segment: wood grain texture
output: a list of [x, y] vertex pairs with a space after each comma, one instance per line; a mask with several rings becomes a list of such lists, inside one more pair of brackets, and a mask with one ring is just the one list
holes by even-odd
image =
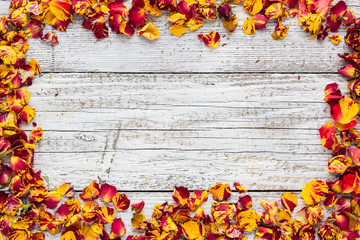
[[[329, 40], [319, 42], [311, 40], [309, 35], [303, 32], [298, 25], [297, 19], [287, 19], [283, 24], [290, 25], [290, 31], [284, 41], [274, 41], [271, 36], [275, 26], [275, 22], [270, 22], [267, 29], [258, 31], [256, 35], [250, 36], [245, 35], [240, 28], [247, 16], [241, 7], [233, 9], [239, 18], [240, 27], [230, 36], [219, 21], [206, 21], [203, 27], [194, 32], [190, 32], [179, 38], [171, 35], [168, 30], [171, 25], [166, 19], [167, 13], [159, 17], [150, 17], [150, 21], [159, 28], [160, 36], [157, 40], [152, 41], [136, 36], [129, 37], [113, 34], [108, 38], [98, 41], [94, 37], [92, 32], [82, 29], [80, 18], [75, 17], [75, 23], [70, 25], [66, 33], [58, 33], [60, 44], [54, 48], [36, 39], [30, 39], [30, 45], [29, 56], [39, 61], [40, 65], [45, 72], [138, 72], [202, 72], [206, 73], [213, 72], [283, 72], [290, 73], [294, 72], [313, 73], [335, 72], [343, 63], [336, 55], [347, 50], [346, 48], [334, 46]], [[222, 38], [220, 47], [216, 49], [210, 49], [199, 42], [197, 35], [208, 33], [215, 30], [220, 32]], [[360, 7], [356, 2], [348, 0], [349, 6], [356, 14], [360, 14]], [[0, 1], [0, 13], [7, 14], [8, 1]], [[344, 27], [339, 33], [344, 36]], [[45, 32], [53, 31], [49, 26]]]
[[[289, 33], [285, 41], [274, 41], [270, 35], [276, 23], [270, 23], [268, 29], [260, 31], [254, 36], [247, 36], [239, 29], [229, 37], [219, 21], [207, 23], [196, 32], [186, 34], [180, 38], [172, 36], [167, 32], [170, 25], [164, 16], [149, 18], [159, 29], [161, 37], [153, 43], [137, 36], [128, 37], [112, 34], [107, 39], [96, 41], [92, 33], [81, 28], [79, 18], [75, 18], [75, 24], [71, 25], [66, 33], [58, 33], [60, 45], [54, 48], [38, 40], [30, 40], [29, 58], [37, 59], [44, 74], [37, 78], [30, 90], [32, 97], [29, 104], [37, 110], [36, 122], [44, 128], [44, 139], [39, 143], [35, 158], [35, 168], [50, 178], [50, 189], [64, 182], [72, 182], [78, 192], [92, 181], [99, 179], [115, 185], [121, 191], [126, 191], [132, 203], [146, 201], [144, 212], [150, 218], [152, 206], [165, 201], [172, 202], [171, 193], [174, 186], [184, 185], [191, 189], [206, 189], [218, 182], [232, 184], [235, 180], [252, 191], [266, 191], [251, 193], [254, 203], [253, 209], [261, 213], [260, 199], [264, 198], [269, 201], [280, 200], [281, 190], [296, 190], [298, 195], [305, 182], [316, 179], [331, 179], [335, 176], [325, 172], [331, 153], [321, 146], [317, 128], [330, 119], [329, 110], [323, 100], [323, 90], [327, 83], [338, 82], [346, 90], [346, 81], [334, 73], [344, 64], [336, 55], [349, 49], [336, 46], [328, 41], [320, 42], [314, 41], [298, 27], [297, 19], [288, 19], [283, 23], [291, 25]], [[197, 33], [207, 33], [213, 30], [219, 31], [223, 37], [220, 48], [210, 49], [198, 42]], [[130, 224], [131, 212], [127, 211], [117, 216], [122, 217], [130, 234], [136, 234]], [[347, 0], [348, 5], [359, 15], [360, 7], [358, 2]], [[8, 1], [0, 0], [0, 13], [7, 15]], [[242, 24], [247, 15], [238, 7], [236, 12]], [[209, 212], [211, 201], [204, 208]], [[30, 123], [25, 129], [29, 132], [32, 128]], [[47, 239], [60, 239], [49, 235]], [[233, 196], [231, 201], [236, 201], [238, 197]], [[53, 30], [48, 26], [45, 32]]]
[[[38, 114], [35, 121], [44, 128], [44, 138], [39, 144], [36, 157], [36, 167], [51, 178], [53, 186], [70, 181], [74, 183], [76, 189], [80, 190], [90, 182], [98, 177], [127, 191], [138, 190], [172, 190], [173, 186], [186, 185], [191, 189], [206, 188], [218, 182], [232, 183], [237, 180], [252, 190], [282, 190], [287, 189], [300, 190], [307, 181], [318, 178], [325, 180], [333, 176], [325, 172], [331, 153], [322, 147], [318, 134], [318, 128], [329, 120], [329, 110], [323, 100], [323, 89], [327, 83], [343, 80], [335, 74], [151, 74], [51, 73], [41, 75], [29, 89], [32, 94], [30, 105], [36, 107]], [[346, 88], [346, 82], [342, 81], [342, 89]], [[31, 124], [25, 128], [31, 130]]]

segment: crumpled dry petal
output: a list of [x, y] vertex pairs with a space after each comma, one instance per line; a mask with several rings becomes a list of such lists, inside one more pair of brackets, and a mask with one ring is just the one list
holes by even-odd
[[158, 38], [159, 36], [159, 32], [157, 28], [158, 27], [153, 26], [152, 23], [148, 23], [140, 30], [136, 33], [140, 36], [143, 36], [150, 40], [154, 40]]
[[200, 34], [199, 33], [198, 38], [204, 42], [205, 44], [206, 45], [210, 47], [218, 47], [218, 46], [220, 42], [220, 34], [217, 32], [214, 31], [204, 35]]
[[301, 193], [301, 195], [306, 203], [309, 205], [314, 204], [316, 204], [325, 200], [326, 198], [326, 196], [325, 196], [328, 192], [328, 186], [322, 181], [318, 180], [314, 180], [307, 183], [305, 185]]
[[230, 187], [228, 184], [224, 184], [220, 183], [213, 186], [209, 189], [209, 191], [215, 201], [222, 201], [226, 200], [231, 196], [231, 192]]

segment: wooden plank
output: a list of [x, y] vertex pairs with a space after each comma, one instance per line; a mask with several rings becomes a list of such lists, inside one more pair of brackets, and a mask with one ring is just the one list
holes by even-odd
[[121, 129], [194, 129], [245, 128], [318, 129], [324, 121], [329, 120], [329, 110], [323, 100], [323, 90], [326, 84], [340, 80], [340, 89], [346, 89], [346, 81], [337, 75], [329, 74], [318, 75], [314, 74], [302, 75], [280, 74], [164, 74], [91, 74], [43, 74], [30, 89], [32, 96], [29, 104], [37, 108], [38, 114], [36, 121], [41, 123], [48, 130], [80, 130], [84, 131], [117, 130], [121, 121]]
[[[299, 75], [287, 74], [147, 74], [97, 74], [93, 73], [81, 74], [42, 74], [29, 89], [32, 94], [30, 105], [37, 108], [38, 115], [35, 120], [45, 131], [44, 139], [39, 144], [36, 157], [36, 169], [41, 169], [45, 175], [49, 176], [54, 186], [67, 181], [74, 182], [75, 188], [79, 191], [91, 181], [99, 177], [126, 190], [170, 190], [176, 185], [185, 185], [192, 189], [209, 187], [214, 183], [222, 181], [229, 182], [239, 181], [250, 189], [259, 190], [301, 189], [307, 181], [317, 178], [327, 179], [333, 177], [324, 171], [331, 154], [321, 146], [317, 129], [329, 119], [329, 110], [322, 100], [325, 84], [339, 80], [338, 74], [303, 74]], [[342, 81], [341, 88], [346, 90], [346, 81]], [[25, 128], [32, 129], [32, 124]]]
[[[150, 192], [143, 192], [139, 193], [126, 193], [131, 201], [131, 204], [137, 203], [144, 200], [145, 206], [142, 213], [145, 214], [148, 220], [151, 219], [153, 208], [156, 204], [161, 204], [166, 201], [170, 204], [174, 204], [172, 197], [172, 193]], [[282, 192], [271, 192], [269, 193], [249, 193], [253, 200], [253, 206], [251, 209], [255, 211], [259, 214], [262, 214], [263, 210], [262, 206], [259, 203], [262, 198], [269, 202], [277, 201], [281, 209], [282, 207], [280, 201], [281, 196]], [[116, 218], [121, 217], [127, 229], [127, 233], [124, 237], [125, 240], [128, 235], [137, 235], [142, 233], [141, 231], [137, 231], [133, 229], [131, 224], [132, 212], [129, 210], [121, 212], [116, 212]], [[205, 213], [210, 215], [211, 205], [213, 201], [211, 196], [209, 194], [209, 201], [202, 205], [205, 211]], [[300, 204], [296, 207], [294, 212], [298, 211], [305, 204], [301, 197], [299, 193], [296, 193]], [[239, 193], [233, 193], [229, 200], [230, 202], [234, 202], [238, 201]], [[46, 239], [59, 239], [59, 235], [52, 236], [46, 232]], [[250, 239], [253, 239], [255, 234], [253, 230], [252, 232], [244, 234]], [[325, 213], [324, 220], [329, 214], [328, 209], [325, 209]], [[107, 225], [105, 229], [109, 232], [111, 227]], [[246, 195], [242, 194], [241, 196]]]
[[[269, 23], [268, 29], [259, 31], [255, 36], [246, 36], [239, 27], [231, 36], [224, 29], [220, 21], [206, 22], [203, 27], [195, 32], [188, 33], [180, 38], [171, 35], [168, 31], [170, 24], [166, 19], [167, 13], [159, 17], [150, 17], [150, 21], [158, 27], [161, 35], [157, 40], [152, 42], [137, 36], [130, 37], [111, 34], [109, 38], [97, 42], [91, 31], [82, 30], [80, 18], [75, 17], [75, 24], [71, 25], [65, 33], [58, 33], [60, 44], [54, 48], [38, 40], [30, 39], [30, 45], [29, 56], [38, 60], [43, 71], [50, 72], [214, 72], [309, 72], [313, 73], [326, 72], [335, 72], [344, 63], [336, 55], [349, 50], [334, 45], [329, 41], [319, 42], [311, 40], [309, 35], [303, 32], [299, 27], [296, 19], [288, 19], [283, 23], [291, 26], [287, 38], [283, 41], [275, 41], [270, 37], [275, 26], [274, 22]], [[207, 33], [214, 30], [219, 31], [223, 37], [219, 48], [211, 49], [198, 42], [197, 35]], [[247, 16], [240, 7], [239, 7], [232, 10], [240, 17], [240, 26]], [[351, 8], [358, 14], [360, 14], [359, 4], [347, 0]], [[6, 14], [8, 2], [0, 1], [1, 12]], [[343, 27], [340, 35], [345, 35]], [[44, 32], [53, 31], [50, 27]]]

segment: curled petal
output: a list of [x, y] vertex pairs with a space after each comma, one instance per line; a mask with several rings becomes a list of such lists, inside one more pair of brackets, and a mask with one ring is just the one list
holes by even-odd
[[226, 200], [231, 196], [231, 192], [230, 187], [228, 184], [224, 184], [220, 183], [213, 186], [209, 189], [209, 191], [215, 201], [222, 201]]
[[341, 91], [338, 88], [338, 84], [336, 83], [332, 83], [327, 85], [324, 91], [325, 92], [325, 96], [324, 101], [328, 103], [329, 105], [333, 105], [339, 102], [339, 101], [342, 97]]
[[343, 16], [343, 22], [345, 26], [349, 26], [355, 23], [355, 17], [356, 19], [354, 12], [352, 10], [348, 9], [347, 9]]
[[82, 210], [81, 214], [83, 217], [85, 221], [90, 222], [94, 219], [96, 215], [96, 211], [99, 207], [99, 204], [96, 202], [90, 201], [86, 201]]
[[122, 235], [126, 234], [126, 229], [124, 224], [121, 218], [117, 218], [112, 222], [111, 229], [110, 239], [115, 239], [113, 238], [124, 236]]
[[263, 8], [263, 1], [261, 0], [244, 0], [243, 7], [249, 14], [254, 15], [259, 13]]
[[346, 171], [342, 177], [341, 182], [342, 193], [350, 193], [352, 192], [358, 187], [359, 183], [359, 177], [357, 171], [352, 171], [352, 169], [351, 169], [347, 171]]
[[107, 206], [101, 206], [101, 207], [95, 210], [95, 212], [96, 216], [100, 219], [102, 223], [111, 223], [113, 220], [115, 216], [115, 212], [114, 209]]
[[332, 43], [334, 43], [336, 45], [340, 44], [340, 43], [342, 39], [339, 35], [338, 32], [337, 34], [330, 36], [328, 36], [328, 37]]
[[360, 166], [360, 150], [357, 148], [349, 148], [348, 151], [349, 155], [354, 163], [355, 165]]
[[129, 10], [123, 3], [119, 2], [113, 2], [108, 5], [110, 15], [119, 14], [123, 17], [126, 17], [128, 15], [129, 11]]
[[97, 199], [99, 196], [99, 185], [97, 183], [93, 182], [91, 182], [89, 186], [83, 189], [83, 193], [80, 194], [80, 198], [85, 201]]
[[[11, 180], [11, 176], [13, 172], [11, 168], [5, 165], [0, 165], [0, 185], [7, 185], [10, 181]], [[0, 206], [1, 208], [1, 203]]]
[[152, 23], [148, 23], [140, 30], [136, 33], [140, 36], [143, 36], [150, 40], [154, 40], [158, 38], [159, 36], [159, 32], [157, 28], [158, 27], [153, 26]]
[[131, 210], [134, 211], [136, 212], [134, 213], [140, 213], [144, 207], [145, 206], [145, 202], [143, 201], [140, 202], [136, 204], [131, 205]]
[[32, 130], [30, 134], [30, 138], [36, 142], [42, 139], [43, 135], [43, 129], [40, 127], [37, 128]]
[[328, 192], [328, 187], [324, 182], [319, 180], [314, 180], [316, 181], [311, 181], [305, 184], [305, 185], [301, 193], [301, 195], [306, 203], [310, 205], [311, 204], [316, 204], [326, 199], [326, 195]]
[[255, 25], [255, 29], [257, 30], [261, 29], [266, 28], [266, 25], [268, 21], [267, 17], [265, 17], [265, 16], [261, 14], [256, 14], [258, 15], [254, 15], [252, 18]]
[[122, 193], [116, 193], [112, 199], [114, 206], [117, 211], [123, 211], [128, 209], [130, 205], [130, 200], [128, 199], [126, 194]]
[[335, 14], [336, 15], [341, 16], [345, 13], [348, 8], [345, 2], [344, 1], [340, 1], [330, 9], [331, 14]]
[[69, 20], [72, 15], [71, 12], [72, 12], [72, 8], [71, 4], [65, 1], [61, 0], [53, 0], [49, 2], [49, 8], [50, 10], [58, 20], [63, 21]]
[[347, 168], [351, 166], [352, 162], [352, 161], [349, 157], [342, 155], [337, 155], [329, 161], [327, 171], [330, 172], [342, 174], [346, 171]]
[[147, 20], [147, 15], [144, 10], [145, 9], [134, 6], [129, 11], [128, 19], [130, 24], [135, 28], [137, 28], [143, 25]]
[[240, 203], [242, 207], [246, 210], [247, 210], [252, 207], [253, 204], [252, 199], [250, 195], [246, 195], [242, 197], [239, 197], [238, 203]]
[[200, 222], [200, 224], [194, 221], [188, 221], [181, 225], [182, 227], [182, 231], [184, 235], [187, 239], [200, 239], [204, 236], [205, 232], [205, 228]]
[[345, 77], [349, 78], [353, 78], [357, 77], [359, 73], [358, 74], [358, 69], [351, 64], [348, 65], [343, 68], [338, 70], [339, 71], [337, 72]]
[[237, 28], [239, 19], [237, 18], [235, 14], [227, 18], [223, 18], [222, 21], [224, 27], [228, 30], [231, 35], [236, 28]]
[[289, 28], [289, 26], [281, 26], [281, 22], [278, 22], [278, 23], [275, 28], [275, 32], [273, 33], [272, 34], [273, 39], [276, 40], [283, 40], [286, 36], [288, 32]]
[[283, 4], [281, 3], [273, 3], [275, 4], [271, 4], [265, 11], [265, 15], [267, 19], [276, 19], [282, 17], [283, 13]]
[[147, 224], [147, 220], [145, 216], [146, 215], [144, 215], [140, 213], [135, 213], [132, 219], [131, 220], [132, 225], [135, 229], [140, 230], [141, 230], [145, 229]]
[[173, 35], [178, 37], [184, 34], [185, 32], [186, 34], [187, 29], [186, 22], [183, 20], [179, 20], [175, 22], [174, 23], [171, 27], [170, 26], [169, 32]]
[[8, 29], [8, 21], [6, 17], [4, 16], [0, 16], [0, 33], [1, 35], [6, 33]]
[[203, 203], [207, 201], [208, 197], [208, 192], [205, 190], [206, 191], [196, 190], [193, 192], [194, 196], [195, 197], [188, 198], [187, 201], [186, 206], [191, 210], [189, 211], [194, 211], [200, 207]]
[[338, 15], [332, 14], [327, 17], [327, 22], [329, 25], [331, 33], [332, 32], [337, 32], [341, 26], [342, 21], [340, 17]]
[[53, 46], [55, 46], [59, 44], [58, 39], [56, 34], [52, 33], [46, 33], [41, 39], [50, 44]]
[[56, 208], [58, 204], [61, 200], [61, 194], [56, 191], [50, 191], [52, 192], [48, 192], [44, 200], [44, 204], [50, 209], [52, 209]]
[[181, 205], [185, 205], [187, 203], [189, 196], [190, 198], [190, 193], [187, 188], [183, 187], [176, 187], [174, 188], [173, 197], [174, 201]]
[[28, 37], [37, 38], [41, 38], [43, 35], [43, 29], [45, 26], [45, 24], [41, 22], [36, 20], [31, 20], [28, 25], [26, 30], [26, 34]]
[[256, 28], [255, 21], [251, 18], [247, 18], [244, 22], [242, 28], [244, 33], [248, 35], [251, 35], [256, 33]]
[[4, 63], [5, 64], [15, 64], [17, 60], [17, 55], [15, 51], [12, 47], [8, 46], [0, 46], [0, 58]]
[[218, 46], [220, 42], [220, 34], [218, 32], [214, 31], [204, 35], [201, 34], [198, 36], [200, 40], [202, 40], [205, 44], [206, 45], [210, 47], [218, 47]]
[[117, 192], [117, 190], [115, 186], [110, 185], [106, 183], [104, 184], [102, 184], [100, 188], [100, 198], [106, 203], [110, 202], [113, 198], [114, 196]]
[[281, 195], [281, 203], [283, 207], [287, 209], [288, 209], [291, 213], [294, 209], [298, 204], [298, 200], [295, 194], [294, 193], [286, 192]]
[[240, 211], [236, 217], [236, 225], [238, 226], [245, 231], [249, 232], [254, 230], [258, 225], [258, 223], [260, 219], [260, 217], [255, 211], [251, 210], [248, 210], [244, 211]]
[[235, 188], [237, 192], [241, 194], [247, 192], [248, 190], [244, 187], [240, 185], [240, 184], [235, 182], [234, 185]]
[[337, 104], [331, 106], [331, 114], [332, 118], [338, 123], [341, 124], [347, 124], [351, 123], [354, 119], [354, 117], [358, 114], [359, 110], [359, 106], [358, 105], [352, 98], [348, 97], [342, 97]]
[[171, 217], [163, 216], [161, 219], [161, 226], [163, 231], [168, 232], [173, 231], [177, 231], [178, 228], [174, 221], [173, 221]]
[[329, 12], [333, 1], [329, 0], [317, 0], [315, 1], [314, 2], [314, 6], [316, 13], [320, 15], [323, 19], [324, 18], [328, 15]]
[[18, 8], [10, 14], [9, 18], [9, 22], [15, 27], [13, 28], [21, 29], [25, 27], [28, 23], [28, 16], [24, 7], [20, 7], [22, 8]]
[[218, 224], [222, 224], [230, 222], [236, 215], [237, 213], [237, 209], [235, 205], [235, 204], [224, 202], [219, 202], [221, 203], [214, 202], [212, 205], [211, 213], [213, 217]]
[[334, 123], [333, 123], [329, 121], [320, 128], [319, 131], [321, 139], [322, 145], [330, 150], [334, 150], [337, 145], [339, 144], [339, 140], [337, 136]]

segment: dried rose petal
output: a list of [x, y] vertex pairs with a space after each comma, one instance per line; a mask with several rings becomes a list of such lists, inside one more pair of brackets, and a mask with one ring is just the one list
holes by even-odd
[[263, 8], [263, 1], [261, 0], [244, 0], [243, 7], [249, 14], [254, 15], [260, 12]]
[[93, 182], [91, 182], [89, 186], [83, 189], [83, 193], [80, 194], [80, 198], [85, 201], [93, 200], [98, 198], [99, 196], [99, 185], [97, 183]]
[[240, 184], [235, 182], [234, 185], [235, 188], [237, 192], [241, 194], [247, 192], [248, 190], [244, 187], [240, 185]]
[[42, 139], [43, 135], [43, 131], [41, 127], [39, 127], [31, 131], [30, 136], [30, 138], [36, 142]]
[[26, 31], [26, 35], [33, 38], [41, 38], [43, 35], [43, 29], [45, 26], [45, 24], [41, 22], [36, 20], [31, 20], [33, 21], [30, 21], [27, 27]]
[[131, 205], [131, 210], [134, 211], [136, 212], [134, 213], [140, 213], [144, 207], [145, 206], [145, 202], [143, 201], [140, 202], [136, 204]]
[[154, 40], [158, 38], [159, 37], [159, 33], [158, 29], [154, 26], [153, 27], [152, 23], [148, 23], [140, 30], [136, 33], [140, 36], [143, 36], [150, 40]]
[[110, 239], [115, 239], [115, 238], [123, 236], [125, 233], [126, 235], [126, 229], [124, 224], [121, 218], [115, 218], [113, 222], [112, 221], [111, 230]]
[[282, 206], [291, 212], [295, 209], [294, 208], [298, 205], [298, 200], [295, 194], [294, 193], [286, 192], [281, 195], [281, 202]]
[[316, 204], [326, 199], [325, 194], [329, 193], [328, 192], [328, 187], [323, 181], [317, 180], [315, 181], [311, 181], [305, 184], [305, 185], [301, 193], [301, 195], [306, 203], [310, 205], [311, 204]]
[[99, 194], [101, 199], [106, 203], [111, 202], [114, 196], [117, 192], [117, 190], [115, 186], [110, 185], [106, 183], [105, 183], [101, 185], [100, 190], [100, 194]]
[[114, 204], [115, 209], [119, 211], [123, 211], [128, 209], [130, 205], [130, 201], [127, 197], [126, 194], [122, 193], [117, 193], [113, 196], [112, 200]]
[[339, 35], [338, 32], [337, 34], [330, 36], [328, 36], [328, 37], [332, 43], [334, 43], [336, 45], [340, 44], [340, 43], [342, 39]]
[[204, 42], [205, 44], [206, 45], [210, 47], [218, 47], [218, 46], [220, 42], [220, 34], [217, 32], [214, 31], [204, 35], [200, 34], [199, 33], [198, 38]]
[[132, 219], [131, 220], [132, 225], [135, 229], [140, 230], [146, 229], [145, 228], [147, 224], [147, 220], [145, 216], [146, 215], [144, 215], [140, 213], [135, 213]]
[[209, 191], [215, 201], [222, 201], [226, 200], [231, 196], [231, 192], [230, 188], [228, 184], [224, 184], [220, 183], [213, 186], [209, 189]]
[[251, 35], [256, 33], [256, 27], [254, 19], [251, 18], [247, 18], [244, 22], [242, 28], [244, 33], [248, 35]]
[[41, 39], [50, 44], [53, 46], [55, 46], [59, 44], [58, 39], [56, 34], [52, 33], [46, 33]]

